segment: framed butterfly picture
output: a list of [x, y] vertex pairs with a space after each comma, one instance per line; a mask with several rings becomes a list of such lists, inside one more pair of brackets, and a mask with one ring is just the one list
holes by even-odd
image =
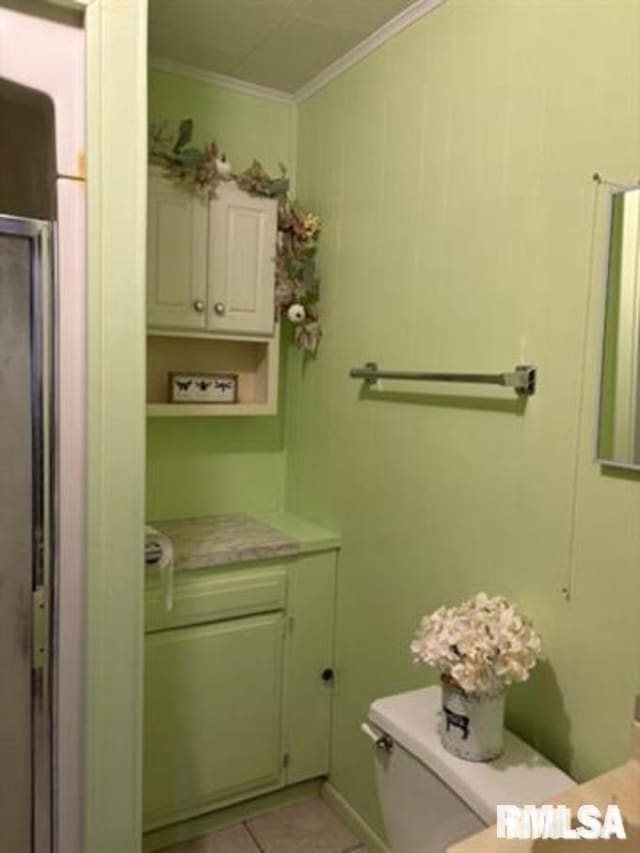
[[238, 374], [217, 373], [213, 374], [189, 373], [173, 373], [169, 373], [169, 399], [171, 403], [233, 404], [238, 402]]

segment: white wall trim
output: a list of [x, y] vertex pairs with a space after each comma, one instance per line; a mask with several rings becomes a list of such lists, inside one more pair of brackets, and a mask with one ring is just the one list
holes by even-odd
[[438, 7], [448, 0], [416, 0], [412, 4], [388, 21], [340, 58], [328, 66], [294, 93], [290, 93], [262, 86], [230, 76], [161, 58], [151, 58], [150, 65], [151, 69], [197, 80], [243, 93], [248, 95], [282, 103], [301, 103], [320, 89], [381, 46], [388, 40]]
[[244, 94], [260, 98], [283, 103], [295, 103], [295, 98], [294, 94], [258, 85], [253, 83], [181, 63], [159, 58], [150, 58], [150, 69], [185, 77], [240, 92]]
[[302, 102], [371, 53], [380, 47], [387, 41], [447, 1], [445, 0], [417, 0], [388, 21], [353, 48], [327, 67], [294, 93], [294, 99], [297, 104]]

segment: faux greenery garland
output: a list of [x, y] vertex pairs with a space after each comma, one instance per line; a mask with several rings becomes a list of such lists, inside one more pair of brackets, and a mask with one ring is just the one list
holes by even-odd
[[302, 209], [289, 195], [290, 184], [285, 167], [281, 164], [281, 175], [272, 178], [257, 159], [243, 172], [235, 174], [214, 140], [199, 148], [192, 145], [194, 122], [190, 119], [181, 121], [176, 133], [167, 123], [152, 124], [150, 128], [149, 156], [151, 161], [160, 164], [172, 180], [207, 198], [215, 197], [217, 187], [224, 181], [235, 180], [238, 187], [252, 195], [278, 199], [278, 232], [275, 277], [275, 297], [276, 311], [294, 326], [294, 337], [298, 346], [312, 353], [316, 351], [321, 335], [321, 328], [318, 316], [318, 299], [319, 283], [316, 273], [316, 256], [321, 226], [319, 217]]

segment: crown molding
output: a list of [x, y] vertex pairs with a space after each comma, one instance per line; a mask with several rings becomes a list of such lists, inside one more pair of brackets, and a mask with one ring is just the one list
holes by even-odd
[[220, 74], [192, 66], [169, 60], [151, 57], [149, 64], [151, 69], [185, 77], [240, 92], [247, 95], [277, 102], [290, 104], [296, 102], [293, 94], [263, 86], [229, 76]]
[[297, 104], [301, 103], [320, 89], [371, 53], [379, 48], [387, 41], [432, 11], [439, 6], [444, 4], [447, 0], [417, 0], [388, 21], [353, 48], [323, 70], [294, 93], [293, 98]]
[[216, 85], [252, 96], [282, 103], [300, 104], [327, 84], [383, 45], [387, 41], [447, 1], [448, 0], [416, 0], [414, 2], [388, 21], [340, 58], [328, 66], [294, 93], [289, 93], [181, 63], [159, 58], [150, 58], [150, 68]]

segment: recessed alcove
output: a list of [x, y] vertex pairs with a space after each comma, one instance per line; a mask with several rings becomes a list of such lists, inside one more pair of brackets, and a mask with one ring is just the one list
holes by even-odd
[[[152, 417], [178, 417], [260, 415], [275, 415], [277, 404], [278, 335], [268, 339], [224, 338], [199, 335], [188, 336], [168, 333], [150, 333], [147, 337], [147, 414]], [[238, 402], [233, 404], [170, 403], [169, 376], [172, 372], [208, 374], [219, 373], [238, 374]]]

